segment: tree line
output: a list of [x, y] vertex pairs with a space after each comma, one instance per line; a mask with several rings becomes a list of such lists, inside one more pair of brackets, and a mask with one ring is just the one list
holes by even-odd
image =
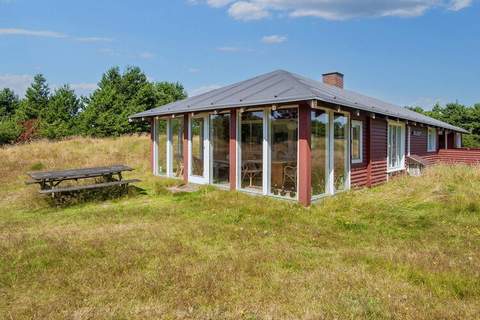
[[79, 97], [69, 85], [64, 85], [52, 91], [49, 86], [45, 77], [41, 74], [36, 74], [22, 99], [12, 90], [6, 87], [0, 91], [0, 145], [37, 138], [58, 139], [76, 135], [102, 137], [144, 132], [148, 130], [148, 124], [143, 122], [128, 122], [128, 116], [140, 112], [178, 100], [183, 99], [187, 96], [183, 86], [179, 83], [149, 81], [146, 75], [137, 67], [127, 67], [122, 73], [119, 67], [113, 67], [103, 74], [96, 90], [87, 97], [83, 96]]
[[409, 109], [426, 115], [445, 122], [465, 129], [472, 134], [464, 135], [463, 140], [463, 145], [466, 147], [480, 147], [480, 102], [470, 107], [457, 103], [449, 103], [443, 106], [437, 103], [432, 109], [428, 111], [419, 106], [413, 107], [409, 107]]
[[[75, 135], [102, 137], [144, 132], [148, 130], [148, 124], [144, 122], [129, 122], [127, 116], [175, 101], [186, 98], [187, 94], [180, 83], [161, 82], [151, 82], [139, 67], [127, 67], [122, 73], [119, 67], [113, 67], [103, 74], [96, 90], [87, 97], [78, 97], [69, 85], [63, 85], [52, 92], [44, 76], [39, 73], [35, 76], [31, 85], [26, 91], [24, 98], [20, 99], [12, 89], [5, 88], [0, 91], [0, 145], [40, 137], [51, 139], [57, 139]], [[408, 107], [412, 110], [465, 129], [473, 133], [464, 137], [463, 142], [465, 147], [480, 147], [480, 104], [476, 104], [470, 107], [457, 103], [450, 103], [443, 106], [437, 103], [429, 112], [421, 107]]]

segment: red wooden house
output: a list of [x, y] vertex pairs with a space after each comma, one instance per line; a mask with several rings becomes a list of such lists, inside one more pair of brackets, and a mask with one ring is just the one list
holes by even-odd
[[398, 106], [343, 89], [343, 75], [337, 72], [324, 74], [323, 83], [281, 70], [273, 72], [137, 114], [130, 118], [150, 120], [152, 124], [152, 152], [153, 174], [160, 176], [179, 177], [190, 183], [212, 184], [231, 189], [297, 200], [306, 205], [319, 198], [347, 190], [353, 187], [373, 186], [387, 181], [389, 176], [404, 172], [410, 164], [436, 161], [442, 157], [442, 150], [462, 148], [462, 135], [468, 131]]

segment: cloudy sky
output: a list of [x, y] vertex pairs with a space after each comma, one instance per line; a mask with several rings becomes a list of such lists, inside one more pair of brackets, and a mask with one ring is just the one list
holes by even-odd
[[470, 104], [480, 101], [480, 1], [474, 0], [175, 0], [168, 1], [126, 0], [91, 0], [75, 1], [53, 0], [0, 0], [0, 87], [11, 87], [21, 96], [35, 73], [43, 73], [53, 88], [67, 82], [81, 94], [87, 94], [94, 89], [102, 73], [111, 66], [139, 65], [152, 80], [181, 81], [191, 95], [277, 69], [284, 69], [317, 79], [326, 71], [339, 71], [344, 73], [347, 88], [401, 105], [419, 104], [427, 107], [438, 101], [442, 103], [454, 101]]

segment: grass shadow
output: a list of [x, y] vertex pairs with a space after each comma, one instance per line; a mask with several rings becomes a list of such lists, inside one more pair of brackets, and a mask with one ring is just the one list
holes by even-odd
[[146, 195], [147, 193], [145, 189], [135, 186], [113, 186], [111, 187], [97, 189], [73, 191], [56, 194], [55, 197], [50, 197], [47, 201], [51, 207], [65, 207], [94, 202], [100, 202], [122, 198], [127, 197], [133, 197], [141, 195]]

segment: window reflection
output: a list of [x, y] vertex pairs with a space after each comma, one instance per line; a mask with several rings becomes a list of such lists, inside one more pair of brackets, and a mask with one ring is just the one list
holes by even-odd
[[311, 133], [312, 177], [311, 181], [312, 185], [312, 195], [321, 195], [326, 193], [327, 170], [328, 152], [328, 138], [329, 118], [327, 112], [320, 110], [316, 110], [311, 112], [311, 127], [312, 133]]
[[271, 193], [282, 196], [295, 197], [297, 190], [297, 156], [298, 134], [298, 108], [276, 110], [271, 112]]
[[348, 144], [347, 135], [347, 130], [348, 118], [344, 115], [339, 113], [335, 113], [333, 122], [334, 126], [334, 185], [335, 191], [345, 190], [346, 184], [346, 169]]
[[184, 169], [183, 164], [183, 118], [175, 118], [170, 120], [171, 127], [172, 143], [172, 170], [173, 174], [177, 177], [182, 177]]
[[229, 130], [230, 126], [230, 114], [220, 114], [216, 115], [210, 115], [210, 121], [211, 131], [210, 135], [212, 150], [212, 168], [213, 170], [212, 175], [213, 183], [217, 184], [228, 183], [229, 181], [229, 146], [230, 134]]
[[204, 176], [204, 150], [203, 146], [204, 136], [204, 118], [195, 118], [191, 120], [191, 144], [192, 148], [191, 152], [192, 166], [192, 175], [197, 176]]
[[157, 126], [156, 130], [157, 134], [157, 174], [162, 175], [166, 175], [167, 166], [166, 162], [167, 140], [167, 129], [166, 120], [159, 119], [157, 122]]
[[262, 190], [263, 164], [263, 111], [250, 111], [241, 113], [241, 123], [240, 127], [241, 137], [241, 187], [258, 190]]

